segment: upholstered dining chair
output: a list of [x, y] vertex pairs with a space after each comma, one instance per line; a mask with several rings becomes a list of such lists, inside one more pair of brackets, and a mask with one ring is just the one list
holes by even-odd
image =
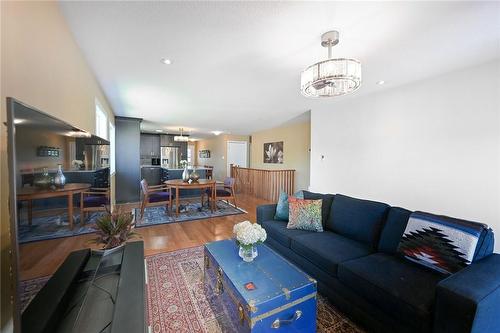
[[102, 211], [106, 211], [106, 206], [110, 205], [110, 188], [91, 188], [87, 191], [81, 192], [80, 201], [80, 207], [81, 221], [85, 222], [87, 212]]
[[172, 194], [169, 187], [166, 185], [159, 185], [149, 186], [146, 180], [144, 178], [141, 182], [142, 195], [141, 210], [141, 218], [143, 217], [145, 208], [151, 206], [167, 205], [166, 206], [167, 213], [172, 207]]
[[[235, 184], [235, 179], [230, 177], [226, 177], [223, 183], [221, 182], [217, 182], [216, 187], [216, 201], [219, 200], [225, 200], [228, 204], [230, 199], [231, 200], [232, 200], [235, 208], [237, 208], [235, 192], [234, 186]], [[210, 201], [210, 197], [211, 191], [210, 189], [207, 189], [205, 193], [206, 193], [208, 197], [208, 201]]]

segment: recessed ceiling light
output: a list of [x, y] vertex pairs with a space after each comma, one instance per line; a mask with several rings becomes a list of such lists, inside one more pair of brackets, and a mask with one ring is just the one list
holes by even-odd
[[161, 129], [157, 129], [154, 131], [159, 132], [163, 132], [163, 130]]
[[24, 122], [25, 121], [24, 119], [16, 118], [14, 120], [14, 124], [20, 124]]
[[377, 85], [381, 85], [385, 84], [385, 81], [383, 80], [378, 81], [376, 83]]
[[223, 131], [212, 131], [213, 134], [217, 136], [223, 133]]
[[166, 58], [162, 58], [161, 61], [163, 64], [168, 65], [172, 64], [172, 61], [171, 60]]

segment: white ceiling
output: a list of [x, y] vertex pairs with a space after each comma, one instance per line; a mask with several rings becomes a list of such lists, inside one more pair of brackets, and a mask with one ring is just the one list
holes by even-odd
[[[278, 125], [319, 105], [335, 103], [338, 99], [352, 98], [494, 59], [500, 57], [500, 3], [496, 2], [210, 2], [80, 2], [69, 1], [59, 3], [68, 23], [114, 110], [117, 115], [143, 118], [145, 130], [187, 128], [195, 136], [203, 136], [213, 130], [221, 130], [235, 134], [247, 134]], [[320, 46], [319, 40], [321, 33], [334, 29], [340, 30], [340, 43], [334, 50], [334, 55], [358, 58], [363, 64], [363, 82], [361, 88], [353, 94], [335, 99], [312, 100], [304, 98], [299, 91], [300, 73], [305, 67], [326, 57], [326, 50]], [[164, 66], [159, 60], [163, 57], [171, 59], [173, 64]], [[375, 85], [380, 79], [388, 82], [383, 86]]]

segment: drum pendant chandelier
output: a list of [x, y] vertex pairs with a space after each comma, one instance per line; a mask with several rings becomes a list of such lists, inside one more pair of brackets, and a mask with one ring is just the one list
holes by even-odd
[[350, 58], [338, 58], [332, 59], [332, 47], [339, 43], [339, 35], [338, 31], [330, 31], [325, 33], [321, 37], [321, 45], [328, 48], [328, 59], [309, 66], [301, 74], [301, 92], [304, 96], [312, 98], [329, 97], [344, 95], [352, 92], [359, 88], [361, 83], [361, 64], [358, 60]]

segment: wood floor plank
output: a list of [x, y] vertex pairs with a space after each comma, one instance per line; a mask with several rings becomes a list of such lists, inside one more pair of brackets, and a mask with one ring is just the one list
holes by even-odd
[[[149, 255], [202, 245], [211, 241], [226, 239], [231, 237], [233, 225], [244, 220], [256, 221], [256, 209], [258, 205], [269, 203], [265, 200], [246, 195], [240, 195], [237, 199], [238, 205], [249, 213], [200, 220], [145, 227], [135, 229], [145, 243], [145, 255]], [[73, 251], [85, 248], [95, 248], [97, 246], [88, 242], [95, 237], [95, 233], [86, 235], [34, 242], [20, 245], [20, 252], [19, 275], [21, 280], [25, 280], [53, 274], [69, 253]], [[129, 210], [139, 206], [129, 204], [120, 206], [120, 209]]]

